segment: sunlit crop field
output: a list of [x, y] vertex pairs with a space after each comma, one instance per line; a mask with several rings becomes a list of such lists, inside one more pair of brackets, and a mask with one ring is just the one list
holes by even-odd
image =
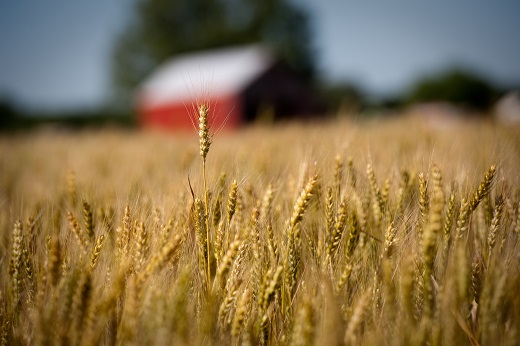
[[271, 127], [256, 126], [237, 132], [219, 132], [211, 136], [205, 162], [201, 156], [202, 144], [195, 129], [192, 134], [109, 129], [74, 132], [57, 129], [43, 129], [0, 137], [0, 321], [2, 344], [49, 344], [298, 345], [391, 345], [414, 344], [449, 345], [475, 344], [514, 345], [520, 340], [520, 128], [487, 122], [427, 123], [419, 119], [395, 118], [382, 121], [353, 122], [344, 120], [305, 124], [288, 124]]

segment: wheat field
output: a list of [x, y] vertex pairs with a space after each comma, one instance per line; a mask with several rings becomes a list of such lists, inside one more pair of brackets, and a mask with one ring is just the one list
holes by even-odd
[[343, 120], [306, 124], [287, 124], [271, 127], [253, 126], [238, 132], [211, 132], [211, 113], [199, 117], [199, 128], [190, 133], [162, 133], [113, 129], [73, 131], [46, 129], [0, 137], [0, 317], [1, 344], [150, 345], [516, 345], [520, 335], [520, 128], [483, 121], [432, 125], [411, 117], [361, 122]]

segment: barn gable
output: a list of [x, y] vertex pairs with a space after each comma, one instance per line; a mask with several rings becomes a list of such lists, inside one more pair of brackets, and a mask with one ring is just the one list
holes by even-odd
[[287, 66], [281, 62], [277, 62], [246, 86], [241, 92], [241, 101], [243, 116], [246, 122], [250, 122], [255, 120], [257, 116], [261, 116], [263, 109], [268, 108], [277, 119], [304, 118], [308, 118], [325, 112], [324, 106], [317, 98], [307, 84]]
[[192, 129], [192, 124], [187, 112], [197, 100], [208, 99], [215, 111], [213, 118], [213, 126], [220, 126], [224, 123], [229, 127], [237, 127], [242, 121], [241, 102], [239, 98], [240, 91], [271, 66], [273, 62], [271, 55], [264, 49], [257, 45], [243, 47], [223, 49], [199, 53], [181, 55], [160, 65], [144, 82], [138, 92], [138, 110], [140, 123], [145, 126], [174, 128], [179, 129]]
[[277, 115], [290, 115], [298, 112], [305, 113], [307, 108], [301, 106], [309, 103], [313, 98], [307, 86], [289, 69], [283, 64], [279, 62], [265, 49], [258, 45], [222, 49], [199, 53], [181, 55], [159, 66], [142, 84], [137, 93], [137, 102], [139, 121], [145, 127], [165, 127], [173, 129], [191, 129], [193, 125], [187, 112], [197, 101], [204, 100], [209, 101], [214, 110], [212, 117], [214, 127], [235, 127], [253, 120], [263, 107], [269, 104]]

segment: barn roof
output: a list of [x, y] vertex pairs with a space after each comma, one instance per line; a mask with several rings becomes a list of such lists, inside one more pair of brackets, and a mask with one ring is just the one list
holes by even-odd
[[240, 47], [228, 48], [180, 55], [166, 62], [157, 68], [142, 84], [138, 93], [140, 101], [145, 102], [147, 106], [157, 106], [167, 103], [188, 101], [192, 99], [207, 97], [215, 97], [239, 92], [259, 75], [272, 65], [274, 59], [267, 50], [258, 44]]

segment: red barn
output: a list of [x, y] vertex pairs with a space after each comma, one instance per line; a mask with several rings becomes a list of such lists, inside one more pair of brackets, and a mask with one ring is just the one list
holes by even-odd
[[137, 93], [137, 109], [140, 125], [147, 127], [157, 127], [173, 129], [193, 129], [192, 118], [194, 118], [193, 105], [202, 100], [209, 102], [211, 106], [211, 126], [216, 127], [234, 128], [246, 123], [254, 121], [260, 116], [278, 119], [300, 116], [308, 117], [323, 113], [323, 107], [307, 84], [285, 64], [277, 60], [265, 49], [258, 45], [223, 49], [191, 54], [181, 55], [159, 66], [142, 84]]

